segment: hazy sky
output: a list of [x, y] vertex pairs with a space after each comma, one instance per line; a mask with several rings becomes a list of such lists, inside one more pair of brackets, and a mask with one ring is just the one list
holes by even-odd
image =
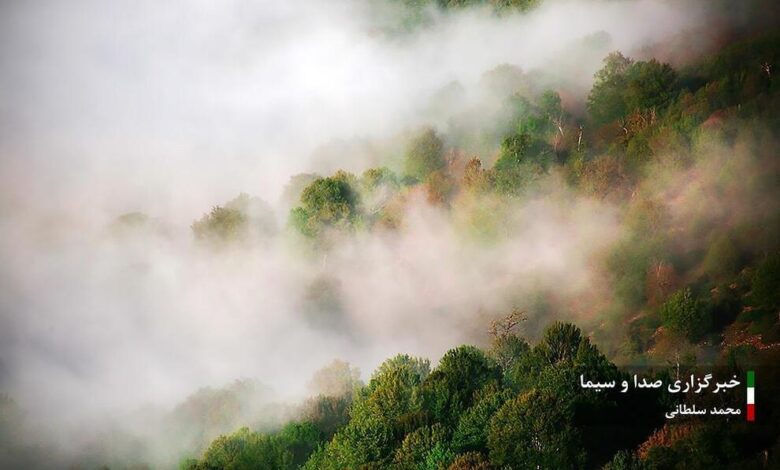
[[[312, 150], [335, 139], [390, 136], [421, 123], [420, 112], [430, 94], [456, 79], [467, 87], [476, 83], [483, 73], [506, 62], [528, 69], [580, 60], [574, 57], [563, 61], [559, 54], [587, 35], [606, 30], [611, 38], [610, 48], [628, 51], [669, 35], [701, 19], [693, 2], [637, 1], [550, 1], [527, 17], [497, 19], [485, 10], [438, 17], [433, 25], [415, 36], [398, 39], [382, 34], [370, 1], [222, 1], [137, 1], [4, 1], [0, 21], [1, 162], [5, 192], [22, 199], [45, 198], [40, 204], [81, 210], [117, 212], [140, 210], [188, 221], [210, 206], [245, 190], [273, 201], [291, 174], [311, 169], [307, 162]], [[580, 66], [577, 78], [588, 84], [601, 58], [601, 54]], [[344, 166], [360, 166], [360, 162], [344, 161]]]

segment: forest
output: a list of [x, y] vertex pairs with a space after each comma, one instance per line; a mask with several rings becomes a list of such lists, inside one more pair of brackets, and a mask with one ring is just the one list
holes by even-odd
[[[213, 440], [201, 457], [181, 464], [186, 469], [241, 468], [393, 468], [426, 469], [560, 468], [648, 469], [677, 468], [774, 468], [780, 464], [780, 382], [775, 365], [780, 357], [780, 272], [777, 151], [778, 87], [766, 65], [780, 60], [780, 35], [771, 33], [738, 41], [680, 71], [656, 60], [636, 61], [616, 51], [608, 55], [595, 76], [582, 117], [566, 110], [558, 91], [536, 89], [533, 79], [507, 66], [491, 72], [516, 87], [504, 99], [507, 119], [496, 160], [489, 166], [432, 128], [422, 129], [407, 142], [400, 173], [381, 166], [357, 175], [342, 171], [323, 177], [311, 176], [288, 220], [310, 250], [327, 250], [335, 238], [362, 231], [403, 229], [403, 201], [418, 194], [432, 204], [445, 206], [478, 244], [505, 237], [504, 214], [513, 199], [545, 191], [539, 187], [549, 175], [575, 193], [616, 202], [628, 228], [602, 258], [615, 290], [597, 323], [587, 323], [587, 333], [572, 323], [535, 318], [531, 327], [519, 309], [494, 322], [489, 345], [463, 345], [450, 349], [432, 369], [430, 359], [402, 354], [386, 359], [363, 384], [347, 363], [337, 361], [320, 371], [315, 379], [328, 382], [332, 394], [319, 394], [301, 406], [302, 417], [271, 433], [241, 429]], [[762, 424], [688, 420], [666, 424], [661, 412], [673, 398], [666, 394], [627, 397], [576, 390], [577, 377], [619, 378], [644, 365], [653, 374], [689, 373], [709, 367], [740, 374], [750, 369], [762, 370]], [[255, 228], [246, 196], [217, 207], [192, 225], [196, 237], [209, 241], [239, 241]], [[709, 172], [707, 181], [656, 181], [669, 166], [679, 171]], [[695, 211], [678, 214], [668, 191], [699, 199]], [[465, 147], [495, 136], [493, 127], [475, 135], [458, 135]], [[535, 345], [521, 332], [542, 330]], [[738, 200], [755, 202], [754, 207], [726, 206]], [[328, 302], [326, 293], [318, 293], [318, 301]]]
[[[178, 166], [164, 181], [180, 179], [210, 198], [228, 196], [166, 219], [161, 201], [115, 210], [90, 229], [78, 224], [94, 214], [78, 205], [82, 218], [1, 219], [2, 235], [0, 354], [0, 468], [358, 469], [481, 470], [497, 469], [780, 469], [780, 79], [780, 35], [777, 5], [758, 0], [739, 5], [724, 1], [698, 2], [701, 22], [622, 49], [618, 32], [595, 31], [568, 42], [560, 56], [535, 64], [494, 63], [471, 80], [443, 80], [428, 91], [405, 95], [415, 119], [360, 115], [358, 119], [390, 130], [318, 143], [304, 164], [284, 173], [277, 203], [249, 187], [227, 184], [217, 193], [188, 181], [204, 181]], [[397, 51], [416, 47], [452, 27], [477, 44], [480, 28], [534, 27], [533, 19], [577, 4], [552, 0], [480, 1], [375, 0], [367, 3], [367, 36]], [[664, 417], [684, 401], [745, 409], [745, 385], [720, 395], [674, 394], [663, 388], [626, 393], [582, 387], [581, 378], [621, 383], [637, 376], [665, 383], [694, 375], [743, 380], [748, 371], [756, 371], [756, 418], [711, 416]], [[27, 188], [17, 196], [9, 176], [2, 210], [23, 212]], [[664, 1], [602, 0], [596, 8], [645, 8]], [[43, 313], [63, 308], [93, 312], [50, 322]], [[101, 193], [107, 201], [126, 186], [106, 184]], [[48, 398], [47, 384], [59, 382], [58, 399]], [[236, 181], [244, 170], [231, 167], [225, 181]], [[135, 171], [115, 162], [117, 175]], [[283, 144], [310, 138], [303, 131]], [[204, 164], [205, 181], [218, 171]], [[97, 206], [100, 196], [77, 199]], [[266, 125], [286, 126], [276, 115]], [[416, 74], [434, 73], [415, 63]], [[147, 167], [164, 172], [158, 159]]]

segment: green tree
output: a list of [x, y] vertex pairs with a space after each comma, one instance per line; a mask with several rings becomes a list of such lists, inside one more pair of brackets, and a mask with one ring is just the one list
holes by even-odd
[[436, 421], [450, 424], [456, 422], [460, 418], [460, 414], [472, 404], [474, 393], [485, 385], [492, 381], [499, 381], [501, 377], [500, 367], [481, 350], [472, 346], [461, 346], [447, 352], [442, 358], [438, 367], [426, 378], [421, 390], [424, 407]]
[[196, 239], [199, 240], [217, 242], [227, 242], [241, 240], [247, 236], [248, 232], [248, 217], [239, 210], [217, 206], [212, 209], [210, 213], [205, 215], [200, 219], [192, 224], [192, 229]]
[[616, 51], [608, 55], [604, 60], [604, 65], [595, 75], [594, 83], [587, 100], [587, 107], [593, 121], [598, 125], [608, 123], [625, 115], [628, 111], [625, 103], [624, 94], [627, 81], [626, 74], [633, 61]]
[[675, 85], [677, 80], [677, 74], [669, 64], [661, 63], [656, 60], [634, 62], [628, 70], [624, 92], [625, 109], [629, 112], [640, 110], [656, 108], [660, 109], [666, 107], [674, 98], [676, 91]]
[[475, 393], [474, 404], [463, 413], [455, 428], [452, 439], [452, 448], [458, 452], [473, 451], [486, 451], [489, 424], [493, 416], [511, 396], [511, 391], [502, 388], [495, 382], [491, 382]]
[[711, 324], [711, 316], [709, 310], [695, 297], [690, 288], [685, 288], [675, 293], [661, 306], [660, 315], [663, 324], [675, 333], [681, 334], [693, 341], [699, 340], [702, 336], [710, 330]]
[[291, 225], [304, 235], [314, 237], [318, 235], [326, 228], [345, 228], [353, 226], [359, 217], [359, 196], [353, 186], [355, 180], [353, 175], [339, 171], [334, 176], [323, 178], [318, 178], [305, 188], [301, 196], [301, 205], [292, 210], [290, 218]]
[[426, 128], [411, 140], [406, 150], [404, 164], [404, 171], [405, 175], [421, 182], [426, 180], [429, 174], [437, 170], [444, 168], [445, 164], [443, 153], [444, 146], [443, 142], [434, 129], [430, 128]]
[[276, 224], [273, 211], [267, 203], [256, 197], [252, 197], [242, 192], [240, 195], [221, 206], [214, 207], [211, 212], [192, 224], [192, 230], [197, 240], [215, 242], [231, 242], [245, 240], [251, 237], [265, 236], [273, 234], [276, 230]]
[[408, 470], [437, 470], [447, 465], [451, 459], [448, 441], [448, 430], [439, 423], [429, 426], [424, 426], [406, 435], [401, 444], [394, 453], [393, 468]]
[[751, 303], [758, 307], [774, 313], [780, 308], [780, 253], [775, 253], [765, 258], [758, 266], [752, 279]]
[[642, 62], [635, 62], [625, 57], [619, 52], [613, 52], [605, 58], [603, 67], [596, 73], [594, 84], [588, 97], [587, 107], [593, 121], [600, 126], [624, 117], [629, 113], [649, 109], [661, 109], [670, 104], [676, 93], [677, 73], [667, 64], [660, 63], [654, 59]]
[[568, 406], [560, 401], [554, 393], [532, 390], [506, 402], [491, 420], [488, 438], [489, 455], [492, 462], [499, 466], [509, 466], [513, 468], [581, 468], [585, 462], [585, 454], [581, 446], [578, 432], [572, 425], [573, 416]]

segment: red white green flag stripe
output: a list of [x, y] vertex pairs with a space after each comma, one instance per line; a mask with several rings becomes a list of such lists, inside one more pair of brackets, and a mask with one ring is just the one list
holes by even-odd
[[751, 422], [755, 421], [755, 374], [752, 370], [747, 372], [747, 421]]

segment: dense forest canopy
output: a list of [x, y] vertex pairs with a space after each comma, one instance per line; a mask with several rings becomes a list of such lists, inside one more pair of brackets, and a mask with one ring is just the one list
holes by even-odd
[[[220, 7], [196, 5], [188, 13], [143, 2], [143, 11], [85, 1], [81, 12], [59, 5], [4, 4], [0, 22], [0, 123], [0, 193], [0, 468], [360, 469], [553, 469], [780, 468], [780, 186], [778, 9], [771, 2], [559, 1], [342, 0], [325, 6], [307, 1], [274, 4], [274, 9], [231, 1]], [[620, 383], [636, 374], [658, 381], [712, 372], [720, 379], [742, 376], [758, 370], [760, 412], [756, 423], [721, 417], [667, 419], [663, 413], [696, 396], [651, 389], [629, 394], [581, 387], [581, 377]], [[708, 406], [743, 408], [745, 387], [701, 401]]]

